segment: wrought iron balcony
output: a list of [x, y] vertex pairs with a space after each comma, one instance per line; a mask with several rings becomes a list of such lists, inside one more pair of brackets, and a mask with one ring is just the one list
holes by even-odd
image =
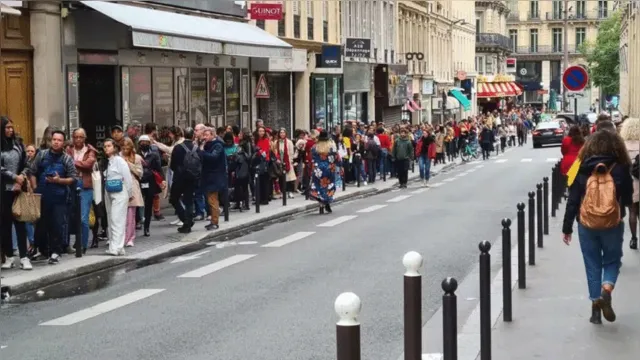
[[[526, 55], [563, 55], [564, 51], [562, 44], [558, 46], [548, 45], [542, 46], [518, 46], [516, 50], [515, 49], [515, 54]], [[569, 44], [567, 48], [569, 54], [577, 54], [580, 52], [574, 44]]]
[[546, 13], [546, 20], [549, 21], [563, 21], [564, 19], [564, 12], [561, 10], [557, 11], [549, 12]]
[[476, 46], [492, 47], [496, 47], [508, 50], [513, 50], [511, 44], [511, 40], [507, 36], [497, 33], [477, 33], [476, 36]]

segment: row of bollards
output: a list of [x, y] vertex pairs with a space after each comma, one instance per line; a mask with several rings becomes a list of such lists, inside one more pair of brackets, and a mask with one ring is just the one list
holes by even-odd
[[[526, 239], [525, 220], [526, 203], [517, 203], [517, 253], [518, 289], [526, 289], [526, 251], [528, 246], [528, 265], [536, 265], [535, 257], [536, 249], [544, 246], [543, 235], [549, 235], [549, 210], [554, 215], [565, 189], [564, 179], [560, 174], [558, 163], [553, 169], [551, 178], [543, 177], [543, 183], [536, 184], [536, 191], [528, 193], [528, 245]], [[423, 258], [419, 253], [412, 251], [404, 255], [402, 262], [406, 269], [404, 276], [404, 360], [422, 360], [422, 278], [420, 271], [423, 265]], [[335, 310], [340, 319], [337, 324], [337, 360], [361, 360], [360, 335], [360, 324], [357, 319], [361, 309], [361, 301], [357, 295], [351, 292], [342, 294], [335, 300]], [[479, 260], [480, 360], [491, 360], [492, 355], [491, 326], [491, 242], [482, 240], [478, 246], [480, 251]], [[442, 353], [442, 360], [458, 360], [457, 299], [456, 293], [458, 286], [456, 278], [448, 277], [441, 282], [443, 292], [442, 303], [442, 330], [443, 334]], [[506, 218], [501, 221], [502, 229], [502, 263], [503, 321], [509, 322], [513, 321], [512, 276], [511, 258], [512, 242], [511, 231], [512, 219]]]

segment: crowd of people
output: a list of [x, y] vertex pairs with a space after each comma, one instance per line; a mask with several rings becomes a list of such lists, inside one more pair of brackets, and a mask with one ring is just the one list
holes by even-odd
[[562, 158], [559, 171], [567, 178], [568, 195], [562, 230], [564, 242], [569, 245], [572, 239], [573, 225], [577, 221], [578, 238], [584, 260], [591, 310], [590, 323], [601, 324], [603, 316], [609, 323], [617, 320], [612, 305], [612, 293], [616, 284], [622, 263], [624, 236], [624, 217], [628, 214], [628, 220], [631, 237], [629, 246], [633, 251], [638, 249], [637, 227], [638, 223], [640, 198], [639, 185], [640, 119], [634, 118], [626, 118], [620, 123], [614, 124], [606, 114], [599, 116], [593, 127], [573, 125], [561, 145]]

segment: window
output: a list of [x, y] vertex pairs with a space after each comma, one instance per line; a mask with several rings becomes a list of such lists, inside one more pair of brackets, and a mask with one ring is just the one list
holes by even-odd
[[513, 51], [517, 51], [518, 45], [518, 30], [516, 29], [512, 29], [510, 30], [509, 31], [509, 35], [511, 47]]
[[576, 46], [576, 50], [583, 44], [586, 38], [586, 28], [582, 27], [578, 28], [576, 28], [576, 38], [575, 42]]
[[313, 40], [314, 38], [314, 20], [312, 17], [308, 17], [307, 20], [307, 39], [309, 40]]
[[265, 20], [256, 20], [256, 26], [260, 28], [261, 29], [265, 30]]
[[481, 18], [478, 17], [478, 15], [476, 15], [476, 33], [478, 34], [482, 32], [481, 23]]
[[529, 18], [532, 19], [539, 19], [539, 5], [537, 0], [534, 0], [529, 2]]
[[552, 52], [562, 52], [563, 50], [563, 29], [561, 28], [553, 28], [552, 31]]
[[286, 15], [284, 12], [282, 15], [282, 19], [280, 20], [278, 20], [278, 36], [284, 37], [285, 35], [286, 37], [286, 28], [285, 23]]
[[485, 57], [483, 56], [476, 56], [475, 59], [475, 69], [478, 74], [484, 74], [485, 72]]
[[553, 7], [552, 18], [555, 20], [559, 19], [563, 19], [563, 0], [554, 0], [553, 3]]
[[601, 18], [607, 18], [608, 16], [608, 1], [604, 1], [600, 0], [598, 2], [598, 17]]
[[530, 29], [530, 39], [529, 45], [530, 43], [530, 49], [529, 49], [531, 53], [537, 53], [538, 51], [538, 29]]
[[300, 27], [300, 1], [294, 1], [292, 2], [293, 14], [293, 32], [294, 38], [300, 38], [301, 34]]
[[586, 1], [582, 0], [578, 0], [580, 1], [576, 1], [576, 18], [581, 19], [587, 18], [586, 17]]
[[328, 42], [328, 1], [324, 0], [322, 6], [323, 6], [322, 10], [322, 14], [323, 38], [323, 42]]

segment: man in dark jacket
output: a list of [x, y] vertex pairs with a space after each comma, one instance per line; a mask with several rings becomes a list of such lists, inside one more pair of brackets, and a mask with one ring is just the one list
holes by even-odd
[[199, 183], [200, 179], [192, 175], [190, 169], [185, 166], [185, 160], [190, 153], [198, 150], [192, 141], [194, 133], [192, 128], [188, 128], [184, 130], [185, 140], [182, 144], [175, 146], [171, 154], [170, 167], [173, 172], [173, 182], [170, 191], [170, 196], [169, 201], [174, 208], [183, 226], [177, 230], [181, 233], [190, 233], [194, 223], [193, 218], [193, 209], [194, 193]]
[[203, 149], [199, 151], [202, 161], [202, 176], [201, 189], [206, 195], [207, 202], [210, 208], [211, 217], [210, 224], [206, 225], [206, 230], [214, 230], [219, 228], [220, 199], [227, 195], [228, 188], [227, 161], [224, 149], [224, 144], [221, 138], [215, 135], [212, 129], [205, 129], [203, 134], [205, 141]]

